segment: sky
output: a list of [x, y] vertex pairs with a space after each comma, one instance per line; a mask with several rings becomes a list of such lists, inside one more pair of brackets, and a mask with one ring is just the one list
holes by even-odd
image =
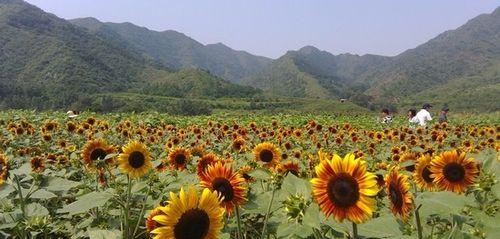
[[66, 19], [85, 17], [94, 17], [105, 22], [130, 22], [156, 31], [173, 30], [181, 32], [204, 44], [223, 43], [234, 49], [247, 51], [253, 54], [276, 58], [284, 54], [288, 50], [296, 50], [308, 44], [335, 54], [347, 53], [360, 54], [373, 54], [393, 56], [424, 43], [445, 31], [457, 28], [476, 16], [485, 13], [491, 13], [495, 8], [500, 6], [500, 0], [415, 0], [411, 1], [399, 0], [160, 0], [26, 0], [44, 10]]

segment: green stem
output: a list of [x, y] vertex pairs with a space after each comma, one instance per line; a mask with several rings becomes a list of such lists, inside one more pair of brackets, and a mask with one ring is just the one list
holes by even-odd
[[241, 222], [240, 214], [239, 210], [239, 206], [237, 205], [236, 204], [235, 209], [237, 221], [237, 230], [238, 228], [237, 237], [239, 239], [243, 239], [242, 235]]
[[125, 223], [124, 230], [124, 238], [129, 238], [130, 228], [130, 206], [131, 188], [131, 180], [129, 175], [127, 175], [127, 193], [126, 198], [127, 196], [124, 213], [125, 220], [124, 225]]
[[358, 239], [358, 233], [357, 224], [354, 222], [352, 222], [352, 238], [354, 239]]
[[269, 203], [266, 214], [264, 221], [262, 232], [261, 239], [265, 239], [266, 237], [265, 232], [266, 234], [267, 225], [271, 209], [275, 194], [275, 189], [273, 186], [273, 189], [271, 199], [269, 202]]
[[20, 199], [20, 204], [23, 217], [24, 218], [26, 217], [25, 204], [23, 195], [22, 191], [22, 187], [21, 187], [19, 179], [17, 175], [14, 175], [14, 179], [15, 179], [18, 191], [18, 192]]
[[421, 239], [423, 239], [422, 229], [420, 217], [419, 212], [419, 210], [422, 205], [420, 204], [415, 210], [415, 216], [417, 227], [418, 238]]
[[152, 185], [151, 187], [151, 184], [148, 189], [148, 191], [144, 200], [144, 202], [138, 219], [133, 233], [133, 236], [134, 238], [139, 228], [140, 223], [141, 223], [144, 216], [146, 204], [150, 194]]

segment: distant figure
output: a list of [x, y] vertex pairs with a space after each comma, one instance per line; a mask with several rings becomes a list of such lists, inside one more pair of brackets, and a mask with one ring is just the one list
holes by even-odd
[[384, 108], [381, 112], [381, 123], [385, 124], [393, 122], [392, 121], [392, 116], [390, 114], [389, 110], [386, 108]]
[[447, 122], [447, 114], [449, 110], [448, 106], [446, 105], [444, 105], [443, 108], [442, 108], [438, 118], [439, 123]]
[[427, 121], [431, 121], [432, 119], [431, 115], [429, 111], [432, 107], [433, 106], [427, 103], [425, 104], [424, 104], [422, 108], [416, 115], [416, 117], [420, 126], [426, 126], [427, 122]]
[[74, 118], [78, 116], [78, 111], [75, 111], [71, 110], [67, 112], [68, 117], [70, 118]]
[[346, 102], [348, 100], [344, 98], [341, 98], [340, 101], [342, 103]]
[[416, 116], [417, 112], [416, 113], [416, 109], [412, 109], [414, 108], [408, 110], [408, 115], [407, 113], [408, 120], [410, 124], [410, 128], [411, 127], [413, 128], [418, 122], [419, 124], [419, 121]]

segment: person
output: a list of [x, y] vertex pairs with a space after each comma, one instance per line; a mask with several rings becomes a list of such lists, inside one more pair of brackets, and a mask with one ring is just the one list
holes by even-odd
[[446, 105], [444, 105], [443, 108], [442, 108], [438, 119], [439, 123], [447, 122], [447, 114], [449, 110], [448, 106]]
[[431, 115], [429, 111], [432, 107], [433, 106], [427, 103], [425, 104], [424, 104], [421, 110], [417, 113], [415, 117], [416, 117], [420, 126], [426, 126], [428, 121], [431, 121], [432, 119]]
[[78, 111], [70, 110], [67, 112], [68, 117], [70, 118], [74, 118], [78, 116]]
[[386, 124], [392, 122], [392, 116], [390, 114], [389, 110], [386, 108], [384, 108], [381, 112], [381, 117], [382, 115], [381, 122], [382, 123]]
[[419, 121], [416, 116], [417, 112], [416, 113], [416, 109], [412, 108], [408, 110], [408, 115], [407, 113], [408, 120], [410, 124], [410, 127], [414, 128], [416, 124], [420, 122]]

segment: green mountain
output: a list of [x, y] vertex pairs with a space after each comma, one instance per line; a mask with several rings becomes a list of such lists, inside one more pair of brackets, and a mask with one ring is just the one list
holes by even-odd
[[298, 97], [346, 97], [361, 105], [370, 107], [418, 105], [423, 102], [446, 103], [459, 109], [500, 110], [499, 100], [500, 90], [500, 7], [492, 13], [480, 15], [457, 29], [445, 32], [428, 42], [394, 57], [367, 55], [360, 56], [349, 54], [336, 55], [308, 46], [296, 51], [289, 51], [285, 55], [274, 61], [260, 74], [244, 79], [243, 83], [261, 88], [280, 95], [292, 95]]
[[377, 69], [391, 62], [391, 58], [387, 57], [372, 55], [367, 55], [361, 56], [350, 54], [334, 55], [325, 51], [322, 51], [312, 46], [306, 46], [297, 51], [288, 51], [285, 55], [274, 61], [260, 74], [244, 79], [243, 84], [252, 85], [272, 92], [281, 95], [290, 95], [297, 97], [329, 98], [334, 97], [346, 98], [365, 90], [362, 84], [354, 83], [358, 79], [364, 77], [370, 72], [377, 71]]
[[209, 71], [213, 74], [233, 82], [238, 82], [243, 78], [253, 75], [261, 71], [272, 60], [268, 58], [252, 55], [244, 51], [237, 51], [230, 48], [221, 43], [204, 45], [181, 33], [171, 30], [159, 32], [150, 30], [144, 27], [140, 27], [130, 23], [103, 23], [94, 18], [82, 18], [80, 19], [69, 20], [74, 24], [86, 28], [92, 32], [110, 36], [118, 36], [125, 41], [148, 56], [174, 69], [187, 68], [191, 67], [205, 69]]
[[117, 92], [138, 92], [166, 96], [191, 97], [249, 97], [258, 92], [253, 88], [235, 85], [201, 70], [189, 69], [177, 72], [169, 70], [165, 67], [144, 56], [141, 51], [135, 48], [120, 38], [102, 34], [95, 34], [46, 12], [21, 0], [0, 0], [0, 106], [5, 107], [24, 108], [28, 107], [43, 108], [67, 107], [78, 102], [87, 102], [92, 99], [94, 94]]

